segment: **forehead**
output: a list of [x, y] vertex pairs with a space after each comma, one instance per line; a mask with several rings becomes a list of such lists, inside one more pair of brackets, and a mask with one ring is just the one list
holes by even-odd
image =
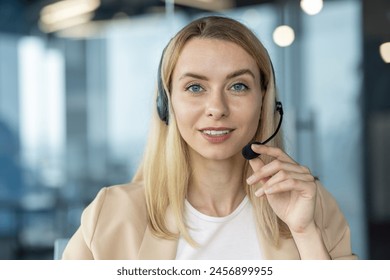
[[243, 48], [237, 44], [229, 41], [219, 39], [199, 38], [193, 38], [186, 42], [181, 51], [174, 72], [181, 71], [194, 70], [191, 68], [197, 68], [205, 70], [221, 70], [226, 69], [226, 71], [236, 70], [238, 68], [248, 68], [259, 75], [259, 70], [255, 59]]

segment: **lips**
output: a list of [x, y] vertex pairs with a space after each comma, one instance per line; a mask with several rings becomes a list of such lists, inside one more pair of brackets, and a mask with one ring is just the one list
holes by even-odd
[[202, 133], [212, 136], [218, 136], [225, 135], [231, 132], [231, 130], [220, 130], [222, 131], [214, 130], [204, 130], [200, 132], [202, 132]]
[[220, 136], [228, 134], [234, 130], [234, 129], [222, 127], [216, 127], [218, 128], [211, 127], [207, 127], [209, 128], [205, 128], [198, 130], [201, 132], [209, 136]]
[[222, 127], [216, 127], [218, 128], [212, 127], [207, 127], [209, 128], [204, 128], [199, 130], [202, 134], [205, 139], [212, 143], [220, 143], [225, 141], [230, 138], [231, 134], [234, 130], [234, 129]]

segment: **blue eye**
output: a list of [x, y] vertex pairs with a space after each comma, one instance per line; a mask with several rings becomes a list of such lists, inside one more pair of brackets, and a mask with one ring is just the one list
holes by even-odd
[[191, 92], [194, 93], [198, 93], [203, 91], [204, 90], [200, 85], [196, 84], [192, 85], [191, 85], [186, 88], [186, 90]]
[[231, 90], [238, 92], [246, 91], [248, 88], [245, 84], [241, 83], [238, 83], [234, 84], [231, 88]]

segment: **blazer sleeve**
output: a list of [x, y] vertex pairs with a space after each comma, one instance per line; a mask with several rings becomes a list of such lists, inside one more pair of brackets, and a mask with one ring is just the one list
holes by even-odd
[[318, 180], [317, 182], [318, 190], [318, 194], [317, 198], [315, 219], [317, 224], [321, 230], [322, 236], [326, 247], [332, 259], [338, 260], [345, 259], [357, 259], [356, 255], [352, 253], [350, 233], [350, 229], [348, 224], [336, 201], [332, 196], [322, 185]]
[[102, 188], [99, 192], [96, 197], [85, 209], [82, 214], [81, 219], [81, 225], [71, 238], [68, 243], [63, 253], [62, 258], [64, 260], [68, 259], [79, 260], [85, 259], [86, 260], [90, 260], [94, 259], [91, 246], [92, 246], [92, 241], [96, 230], [97, 224], [106, 196], [107, 188]]

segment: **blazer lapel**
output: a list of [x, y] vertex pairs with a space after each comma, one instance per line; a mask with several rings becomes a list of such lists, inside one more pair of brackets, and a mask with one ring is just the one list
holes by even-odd
[[175, 259], [177, 247], [177, 240], [171, 240], [159, 238], [155, 237], [150, 229], [149, 225], [148, 225], [145, 232], [144, 237], [139, 250], [138, 259], [143, 260], [162, 260]]
[[[178, 239], [174, 239], [174, 240], [159, 238], [153, 235], [149, 225], [148, 225], [145, 231], [144, 237], [142, 241], [138, 255], [138, 259], [143, 260], [155, 260], [160, 259], [162, 260], [175, 259], [177, 250]], [[169, 206], [165, 216], [167, 227], [171, 232], [175, 233], [179, 232], [175, 221], [174, 216]]]

